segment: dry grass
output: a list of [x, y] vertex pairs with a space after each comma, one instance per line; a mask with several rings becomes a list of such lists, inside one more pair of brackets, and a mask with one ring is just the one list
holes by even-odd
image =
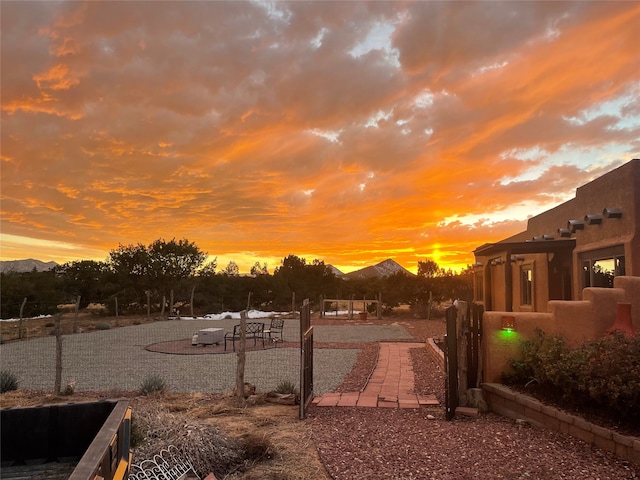
[[[73, 334], [74, 324], [78, 333], [94, 331], [100, 329], [99, 324], [107, 324], [112, 328], [149, 323], [160, 320], [154, 317], [140, 316], [129, 316], [109, 317], [101, 316], [85, 311], [81, 311], [76, 320], [75, 313], [60, 313], [61, 325], [64, 334]], [[48, 336], [54, 334], [54, 330], [56, 318], [52, 316], [44, 318], [34, 318], [24, 319], [22, 323], [23, 333], [23, 339]], [[3, 342], [12, 341], [19, 339], [20, 321], [14, 321], [10, 322], [4, 321], [0, 323], [0, 333]]]
[[[231, 396], [196, 394], [168, 394], [145, 397], [128, 394], [133, 411], [133, 425], [144, 438], [143, 443], [134, 449], [134, 463], [150, 458], [163, 448], [173, 444], [190, 457], [202, 478], [213, 471], [217, 478], [230, 480], [265, 479], [298, 480], [307, 479], [330, 480], [311, 440], [311, 428], [309, 424], [298, 419], [299, 406], [294, 406], [260, 403], [240, 408], [234, 405], [234, 400]], [[24, 391], [2, 393], [0, 400], [2, 408], [17, 406], [29, 406], [74, 401], [98, 400], [107, 396], [87, 393], [76, 394], [71, 397]]]

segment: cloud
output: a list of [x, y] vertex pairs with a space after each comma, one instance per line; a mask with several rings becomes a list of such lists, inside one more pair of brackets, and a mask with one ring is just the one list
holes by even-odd
[[[3, 2], [2, 14], [2, 230], [5, 234], [76, 245], [81, 252], [108, 251], [118, 245], [168, 238], [189, 238], [211, 254], [237, 262], [247, 272], [257, 258], [278, 259], [294, 253], [345, 266], [369, 264], [392, 256], [408, 267], [427, 255], [454, 267], [473, 262], [471, 251], [480, 244], [509, 236], [524, 228], [527, 215], [568, 199], [579, 185], [638, 155], [640, 118], [634, 99], [640, 89], [637, 32], [640, 7], [629, 2], [162, 2], [162, 9], [152, 2]], [[69, 249], [57, 251], [68, 259]]]

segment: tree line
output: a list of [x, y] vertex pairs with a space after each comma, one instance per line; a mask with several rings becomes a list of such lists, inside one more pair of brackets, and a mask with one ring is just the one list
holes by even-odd
[[471, 300], [472, 278], [469, 269], [459, 274], [444, 270], [431, 260], [418, 261], [418, 276], [399, 273], [388, 277], [369, 279], [343, 279], [336, 277], [323, 261], [315, 259], [310, 262], [295, 255], [287, 255], [270, 275], [266, 264], [254, 263], [249, 276], [241, 276], [237, 265], [233, 261], [219, 271], [216, 259], [207, 262], [208, 254], [186, 239], [166, 241], [159, 239], [150, 244], [120, 245], [110, 252], [106, 261], [83, 260], [68, 262], [49, 271], [20, 273], [8, 272], [1, 274], [1, 318], [17, 318], [22, 307], [24, 317], [57, 313], [59, 304], [74, 303], [80, 297], [80, 309], [94, 302], [105, 306], [107, 314], [142, 314], [148, 311], [170, 314], [170, 305], [182, 308], [182, 314], [193, 312], [197, 315], [254, 308], [269, 311], [290, 311], [293, 298], [297, 299], [297, 308], [304, 298], [309, 298], [313, 307], [318, 307], [320, 298], [376, 298], [381, 292], [384, 308], [388, 311], [402, 304], [409, 304], [415, 316], [424, 316], [429, 298], [438, 301], [457, 298]]

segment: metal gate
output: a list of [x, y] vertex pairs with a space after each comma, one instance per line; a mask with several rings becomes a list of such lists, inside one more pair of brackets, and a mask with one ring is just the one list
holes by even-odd
[[299, 415], [300, 419], [306, 418], [306, 410], [309, 404], [313, 399], [313, 326], [311, 326], [311, 313], [309, 300], [305, 299], [302, 307], [300, 311], [301, 359], [300, 364], [300, 411]]
[[467, 389], [480, 387], [482, 380], [482, 359], [481, 354], [482, 346], [481, 337], [483, 306], [475, 303], [470, 305], [465, 302], [459, 302], [457, 307], [453, 305], [446, 310], [447, 334], [445, 344], [445, 407], [447, 420], [452, 420], [455, 414], [455, 409], [459, 406], [466, 406], [468, 397]]

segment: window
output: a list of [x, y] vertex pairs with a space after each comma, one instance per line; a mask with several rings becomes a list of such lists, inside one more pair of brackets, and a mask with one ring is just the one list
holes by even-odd
[[533, 305], [533, 290], [532, 286], [533, 282], [533, 271], [531, 265], [521, 266], [520, 274], [521, 282], [521, 305]]
[[582, 284], [583, 288], [590, 287], [605, 287], [612, 288], [614, 277], [617, 276], [625, 275], [625, 258], [623, 246], [612, 247], [612, 248], [597, 250], [580, 254], [582, 271]]

